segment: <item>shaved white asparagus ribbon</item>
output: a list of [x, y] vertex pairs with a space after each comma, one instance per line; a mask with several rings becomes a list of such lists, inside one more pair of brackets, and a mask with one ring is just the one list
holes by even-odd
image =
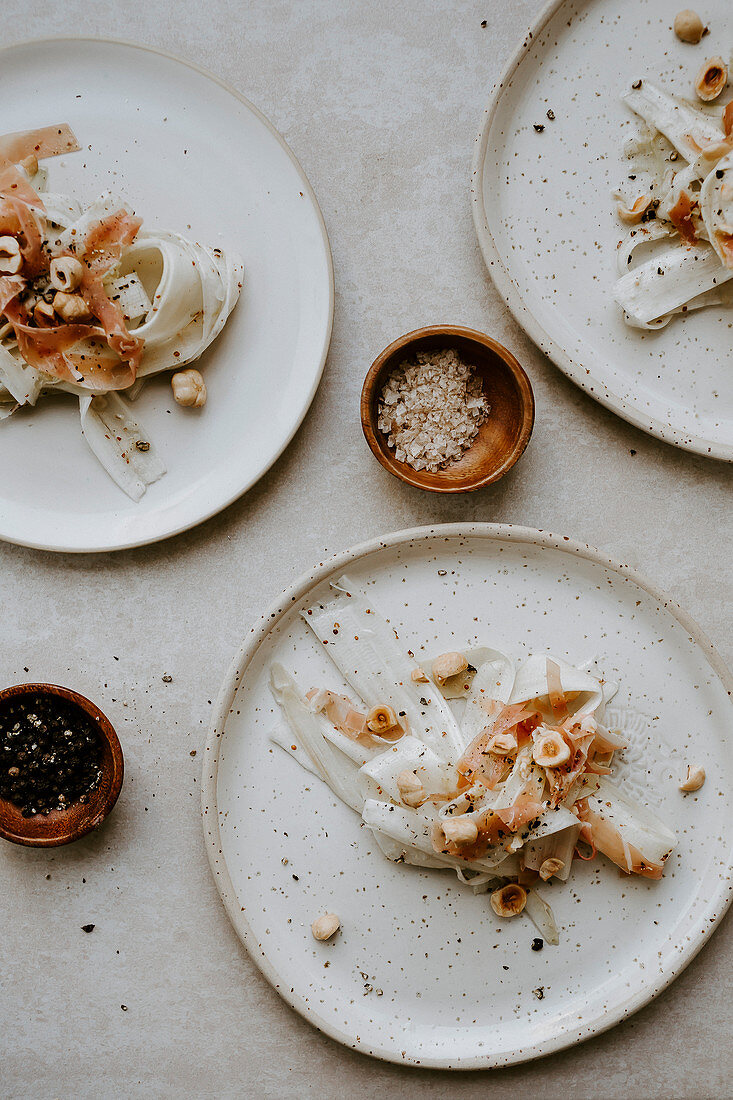
[[733, 277], [733, 271], [723, 268], [714, 250], [707, 245], [693, 246], [676, 245], [665, 249], [618, 279], [614, 291], [614, 298], [624, 311], [628, 323], [639, 328], [658, 327], [675, 313], [681, 312], [686, 304], [690, 310], [714, 303], [711, 298], [699, 303], [701, 297], [720, 287]]
[[396, 778], [405, 771], [414, 772], [427, 793], [447, 795], [453, 790], [455, 779], [453, 769], [428, 746], [411, 735], [406, 735], [395, 745], [382, 751], [360, 769], [361, 792], [364, 798], [386, 798], [397, 804], [401, 802], [401, 795]]
[[702, 112], [666, 93], [645, 79], [640, 88], [631, 90], [622, 97], [630, 109], [667, 138], [677, 151], [690, 163], [695, 162], [704, 146], [718, 144], [723, 136], [720, 126]]
[[456, 719], [434, 684], [416, 682], [411, 676], [419, 667], [391, 627], [354, 583], [345, 576], [330, 584], [334, 594], [325, 604], [315, 604], [303, 610], [301, 614], [347, 682], [369, 708], [386, 704], [393, 708], [400, 724], [432, 748], [442, 759], [454, 763], [462, 752], [464, 744]]
[[647, 808], [628, 796], [607, 778], [600, 777], [597, 792], [588, 797], [583, 819], [591, 824], [594, 842], [597, 848], [627, 873], [635, 872], [651, 878], [660, 878], [666, 861], [676, 844], [675, 836], [662, 821]]
[[103, 395], [84, 395], [80, 397], [81, 431], [87, 443], [103, 467], [132, 500], [139, 501], [148, 486], [162, 477], [166, 470], [147, 434], [132, 414], [129, 404], [117, 393], [111, 392]]
[[493, 723], [492, 713], [494, 703], [506, 704], [509, 700], [515, 683], [515, 665], [507, 656], [497, 651], [490, 651], [490, 656], [478, 669], [468, 694], [461, 724], [461, 730], [464, 744], [468, 745], [485, 729]]
[[[677, 314], [686, 314], [715, 305], [733, 305], [733, 288], [726, 285], [733, 276], [733, 139], [724, 130], [721, 116], [704, 113], [645, 80], [622, 98], [642, 121], [643, 135], [627, 145], [627, 155], [634, 169], [615, 196], [622, 198], [627, 210], [619, 210], [625, 221], [653, 219], [633, 229], [619, 247], [618, 259], [620, 272], [613, 295], [630, 326], [647, 330], [663, 329]], [[634, 264], [634, 252], [639, 246], [667, 237], [669, 241], [647, 253], [642, 263]], [[628, 215], [631, 209], [640, 211], [633, 218]], [[687, 163], [678, 169], [680, 155]], [[665, 157], [659, 143], [670, 151]]]
[[562, 692], [567, 696], [573, 696], [567, 703], [567, 714], [574, 715], [595, 714], [603, 704], [603, 688], [599, 681], [589, 672], [577, 668], [560, 658], [549, 658], [543, 654], [533, 654], [522, 663], [515, 678], [511, 694], [508, 701], [510, 705], [528, 700], [537, 700], [538, 708], [543, 713], [552, 713], [553, 707], [551, 700], [548, 671], [548, 661], [556, 667]]
[[[336, 667], [367, 707], [385, 705], [402, 708], [405, 730], [393, 744], [370, 732], [358, 703], [324, 689], [301, 693], [292, 676], [277, 662], [271, 668], [271, 690], [287, 721], [287, 732], [275, 732], [272, 740], [330, 787], [371, 831], [380, 850], [390, 861], [428, 868], [449, 868], [475, 893], [482, 893], [508, 878], [528, 883], [526, 912], [549, 943], [558, 943], [558, 931], [551, 909], [534, 888], [537, 877], [567, 881], [579, 839], [589, 829], [596, 847], [625, 870], [656, 878], [676, 840], [651, 812], [640, 810], [601, 775], [624, 740], [601, 725], [605, 705], [618, 688], [561, 659], [534, 653], [517, 666], [505, 654], [485, 647], [464, 652], [481, 661], [469, 684], [461, 727], [452, 729], [451, 758], [445, 755], [446, 704], [432, 683], [411, 680], [412, 663], [385, 619], [350, 579], [342, 577], [331, 586], [336, 595], [301, 612]], [[471, 781], [464, 760], [479, 758], [497, 726], [516, 730], [507, 743], [509, 755], [501, 782], [486, 787], [479, 765]], [[553, 720], [573, 745], [565, 773], [551, 776], [555, 769], [534, 760], [536, 738]], [[531, 717], [535, 734], [520, 733], [518, 724]], [[456, 747], [471, 744], [466, 757], [455, 760]], [[589, 760], [590, 745], [598, 737], [598, 747]], [[415, 691], [430, 693], [422, 698], [415, 706]]]
[[293, 679], [281, 664], [272, 664], [270, 686], [274, 697], [282, 709], [294, 737], [299, 740], [319, 775], [345, 804], [360, 814], [363, 802], [357, 779], [357, 770], [352, 761], [324, 737], [325, 718], [310, 708], [298, 691]]
[[18, 355], [13, 354], [7, 345], [0, 343], [0, 383], [13, 403], [13, 409], [25, 404], [35, 405], [43, 385], [43, 377], [40, 373], [30, 366]]
[[[144, 353], [132, 396], [138, 395], [143, 380], [162, 371], [177, 369], [198, 359], [222, 330], [239, 297], [244, 276], [242, 261], [230, 252], [208, 248], [173, 232], [148, 232], [142, 229], [103, 281], [110, 299], [123, 311], [130, 333], [144, 340]], [[83, 436], [107, 473], [130, 498], [138, 502], [148, 486], [166, 472], [152, 449], [143, 457], [131, 453], [126, 441], [135, 428], [134, 420], [114, 392], [89, 399], [89, 392], [82, 382], [78, 384], [47, 375], [24, 363], [10, 329], [4, 336], [0, 328], [0, 420], [24, 404], [35, 405], [42, 393], [72, 393], [80, 398]], [[61, 250], [84, 238], [89, 229], [100, 219], [127, 208], [120, 197], [107, 190], [85, 209], [69, 195], [44, 194], [45, 217], [49, 225], [46, 241]], [[104, 435], [108, 407], [125, 429], [122, 442]], [[87, 340], [76, 346], [83, 352]], [[42, 182], [36, 174], [32, 183]]]
[[708, 233], [709, 239], [729, 277], [733, 276], [733, 151], [720, 160], [704, 181], [700, 195], [700, 205], [702, 217]]
[[465, 698], [470, 692], [472, 683], [479, 668], [494, 657], [503, 656], [496, 651], [480, 646], [474, 646], [465, 648], [462, 653], [468, 665], [468, 669], [448, 678], [443, 683], [436, 680], [433, 668], [438, 656], [427, 659], [424, 663], [423, 667], [437, 687], [444, 698], [450, 700]]

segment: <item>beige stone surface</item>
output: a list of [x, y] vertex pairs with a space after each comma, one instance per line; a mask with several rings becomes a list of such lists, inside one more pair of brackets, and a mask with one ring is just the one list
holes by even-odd
[[[321, 202], [334, 253], [337, 294], [333, 342], [320, 391], [293, 445], [257, 487], [216, 519], [163, 545], [106, 556], [65, 557], [0, 545], [0, 677], [4, 685], [33, 678], [68, 683], [97, 699], [118, 727], [126, 754], [127, 778], [117, 810], [98, 837], [48, 853], [3, 845], [0, 854], [0, 1093], [4, 1097], [382, 1097], [589, 1096], [698, 1097], [731, 1095], [731, 970], [733, 927], [729, 920], [669, 991], [627, 1023], [575, 1049], [508, 1071], [453, 1076], [384, 1065], [348, 1051], [313, 1030], [277, 998], [240, 945], [226, 918], [207, 865], [199, 818], [199, 759], [212, 704], [232, 652], [258, 612], [290, 581], [324, 555], [380, 533], [423, 523], [473, 519], [519, 523], [569, 534], [634, 564], [680, 599], [731, 662], [731, 480], [729, 467], [674, 450], [628, 426], [581, 393], [532, 346], [508, 313], [485, 273], [470, 218], [468, 179], [473, 146], [486, 98], [502, 64], [540, 5], [540, 0], [207, 0], [62, 1], [4, 0], [3, 43], [50, 35], [110, 35], [162, 47], [210, 68], [246, 94], [281, 130], [303, 165]], [[537, 398], [537, 426], [527, 454], [501, 484], [470, 497], [443, 501], [399, 485], [373, 461], [359, 430], [358, 397], [364, 373], [384, 344], [413, 327], [445, 319], [481, 328], [509, 345], [529, 371]]]

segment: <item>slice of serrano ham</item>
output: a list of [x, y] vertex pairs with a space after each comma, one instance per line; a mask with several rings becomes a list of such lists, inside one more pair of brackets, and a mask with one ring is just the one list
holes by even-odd
[[40, 160], [80, 150], [81, 146], [67, 122], [50, 126], [24, 131], [15, 132], [0, 136], [0, 163], [18, 164], [30, 156]]

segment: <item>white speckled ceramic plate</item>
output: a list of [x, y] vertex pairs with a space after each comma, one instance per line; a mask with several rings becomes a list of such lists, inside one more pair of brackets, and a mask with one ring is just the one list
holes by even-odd
[[[730, 679], [711, 645], [685, 613], [632, 571], [585, 546], [523, 527], [457, 524], [396, 533], [339, 555], [294, 583], [253, 626], [223, 685], [205, 752], [202, 798], [203, 822], [212, 869], [230, 918], [253, 958], [280, 995], [317, 1027], [352, 1048], [396, 1062], [447, 1068], [491, 1067], [529, 1059], [602, 1031], [648, 1002], [680, 972], [704, 943], [727, 907], [731, 849], [729, 830], [733, 764], [726, 741], [730, 728]], [[526, 920], [498, 921], [484, 896], [474, 897], [451, 874], [388, 863], [354, 815], [324, 785], [268, 740], [278, 721], [267, 685], [270, 662], [277, 658], [293, 671], [305, 690], [316, 684], [345, 687], [297, 613], [344, 570], [368, 591], [416, 654], [482, 641], [514, 654], [551, 649], [577, 663], [591, 658], [622, 685], [614, 706], [634, 708], [637, 719], [626, 771], [648, 792], [648, 800], [678, 832], [679, 844], [660, 883], [624, 877], [605, 859], [576, 866], [568, 885], [549, 887], [546, 893], [560, 923], [560, 947], [531, 951], [535, 928]], [[344, 927], [331, 943], [314, 942], [309, 923], [324, 910], [339, 913]], [[709, 779], [699, 793], [685, 796], [677, 788], [688, 761], [704, 764]]]
[[[84, 151], [48, 161], [50, 188], [91, 200], [106, 188], [120, 193], [151, 227], [174, 230], [213, 246], [235, 249], [244, 260], [245, 282], [241, 297], [223, 332], [200, 361], [208, 389], [208, 405], [198, 413], [183, 409], [173, 401], [168, 375], [152, 379], [135, 405], [142, 423], [153, 438], [169, 472], [135, 504], [104, 472], [80, 435], [78, 401], [45, 398], [31, 414], [20, 412], [0, 424], [0, 538], [34, 547], [67, 551], [101, 551], [149, 543], [186, 529], [217, 513], [254, 484], [284, 450], [304, 417], [320, 381], [330, 339], [333, 309], [333, 275], [327, 235], [317, 202], [303, 172], [284, 140], [253, 105], [213, 76], [166, 54], [120, 42], [62, 39], [13, 46], [1, 52], [0, 133], [65, 120], [73, 126]], [[54, 89], [52, 95], [38, 95], [40, 86]]]
[[712, 31], [697, 48], [677, 41], [670, 27], [676, 8], [667, 0], [553, 0], [540, 15], [493, 90], [478, 139], [472, 177], [472, 201], [475, 226], [489, 272], [516, 319], [543, 351], [574, 381], [596, 399], [642, 429], [680, 447], [717, 458], [733, 459], [733, 373], [730, 369], [731, 313], [715, 307], [674, 321], [661, 331], [644, 333], [626, 326], [612, 296], [620, 231], [611, 194], [626, 174], [621, 145], [630, 131], [632, 116], [619, 97], [637, 78], [647, 76], [679, 94], [690, 96], [693, 79], [705, 56], [730, 53], [730, 0], [707, 0], [703, 15]]

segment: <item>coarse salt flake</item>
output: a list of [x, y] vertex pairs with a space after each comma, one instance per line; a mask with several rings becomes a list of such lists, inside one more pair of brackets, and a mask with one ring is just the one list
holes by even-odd
[[395, 448], [395, 457], [416, 469], [434, 472], [460, 457], [470, 446], [490, 411], [480, 380], [473, 367], [463, 361], [454, 348], [441, 351], [416, 353], [415, 361], [406, 360], [391, 373], [381, 393], [378, 410], [378, 427], [387, 437], [388, 446]]

